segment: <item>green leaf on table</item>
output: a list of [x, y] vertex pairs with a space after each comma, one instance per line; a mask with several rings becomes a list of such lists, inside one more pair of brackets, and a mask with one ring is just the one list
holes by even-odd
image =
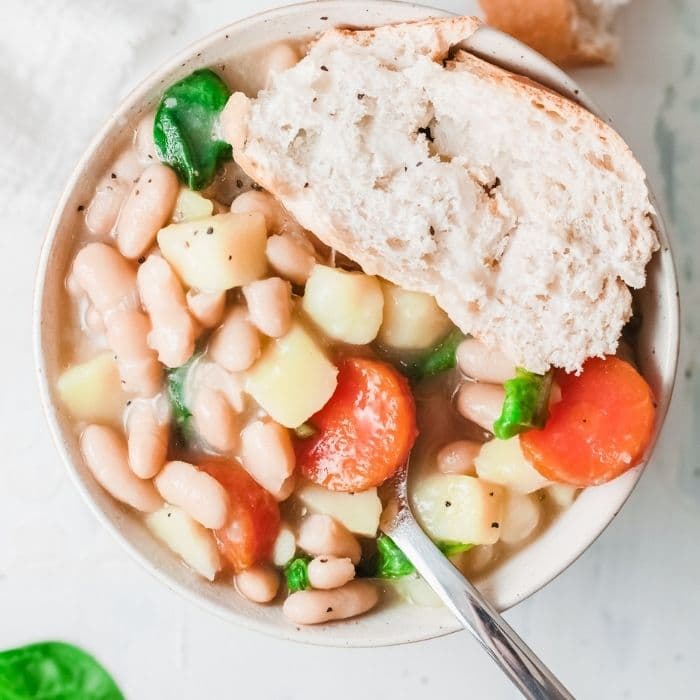
[[0, 652], [0, 699], [5, 700], [124, 700], [124, 696], [106, 670], [91, 656], [75, 646], [61, 642], [50, 641], [37, 643]]

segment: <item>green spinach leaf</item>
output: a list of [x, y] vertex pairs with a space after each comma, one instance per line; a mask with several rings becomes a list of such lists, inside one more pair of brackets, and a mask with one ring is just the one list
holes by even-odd
[[380, 578], [391, 579], [400, 578], [414, 572], [415, 568], [402, 551], [387, 535], [380, 533], [376, 542], [377, 550], [375, 575]]
[[193, 190], [201, 190], [210, 184], [220, 163], [232, 157], [231, 146], [216, 136], [215, 131], [218, 118], [226, 103], [230, 94], [228, 87], [218, 75], [208, 68], [196, 71], [169, 87], [163, 95], [155, 116], [153, 137], [159, 159], [174, 169], [183, 183]]
[[105, 669], [91, 656], [75, 646], [60, 642], [51, 641], [33, 644], [0, 652], [0, 697], [4, 700], [124, 700], [122, 693]]
[[457, 542], [440, 541], [435, 544], [445, 556], [448, 557], [470, 550], [474, 544]]
[[308, 566], [309, 558], [300, 556], [293, 559], [285, 566], [284, 571], [288, 588], [290, 593], [308, 589], [310, 586], [308, 575]]
[[508, 380], [504, 383], [505, 397], [500, 416], [494, 423], [493, 428], [494, 435], [498, 438], [505, 440], [531, 429], [544, 427], [548, 414], [548, 408], [552, 382], [552, 372], [542, 375], [538, 375], [518, 367], [516, 371], [516, 377]]
[[436, 345], [414, 360], [400, 362], [400, 369], [411, 379], [416, 381], [436, 375], [456, 367], [456, 349], [465, 337], [461, 331], [455, 328]]

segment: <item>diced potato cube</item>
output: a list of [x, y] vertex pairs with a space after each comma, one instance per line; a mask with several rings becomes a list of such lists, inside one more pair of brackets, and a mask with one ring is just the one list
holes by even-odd
[[571, 486], [564, 484], [552, 484], [545, 489], [545, 497], [561, 508], [567, 508], [573, 503], [579, 490], [577, 487]]
[[534, 496], [511, 491], [507, 493], [504, 509], [503, 520], [500, 529], [500, 541], [506, 544], [518, 544], [528, 538], [536, 529], [540, 521], [541, 507]]
[[212, 533], [178, 507], [166, 504], [163, 508], [146, 516], [146, 523], [149, 529], [173, 551], [177, 554], [195, 571], [210, 581], [214, 580], [216, 574], [221, 568], [221, 559]]
[[172, 219], [174, 223], [186, 222], [212, 216], [214, 208], [214, 203], [197, 192], [185, 187], [182, 187], [177, 198], [173, 213]]
[[350, 272], [317, 264], [313, 267], [311, 275], [307, 281], [303, 301], [303, 309], [325, 334], [336, 340], [352, 344], [365, 344], [374, 340], [381, 325], [384, 301], [379, 280], [375, 277], [359, 272]]
[[161, 252], [187, 286], [209, 292], [218, 292], [247, 284], [264, 276], [267, 266], [265, 250], [267, 240], [264, 216], [257, 212], [226, 213], [182, 223], [172, 224], [160, 230], [157, 237]]
[[362, 536], [375, 537], [379, 526], [379, 521], [382, 510], [382, 504], [377, 494], [377, 489], [373, 488], [360, 492], [351, 493], [331, 491], [321, 486], [311, 483], [305, 483], [295, 490], [295, 497], [312, 512], [328, 515], [345, 526], [349, 531]]
[[398, 349], [425, 349], [433, 346], [448, 333], [452, 325], [446, 314], [437, 304], [433, 297], [425, 293], [409, 291], [387, 282], [383, 282], [382, 287], [384, 298], [383, 322], [378, 337], [379, 343]]
[[435, 541], [477, 544], [494, 544], [499, 538], [503, 513], [504, 497], [504, 490], [498, 486], [474, 477], [458, 475], [432, 475], [417, 481], [413, 489], [412, 496], [416, 516], [426, 533]]
[[421, 607], [438, 608], [443, 605], [441, 600], [425, 581], [416, 574], [414, 574], [385, 582], [389, 585], [404, 599], [413, 604]]
[[289, 428], [294, 428], [302, 424], [325, 405], [334, 392], [337, 384], [337, 368], [332, 364], [312, 337], [299, 323], [295, 322], [285, 336], [270, 341], [260, 358], [247, 373], [246, 390], [274, 420]]
[[485, 480], [505, 486], [519, 493], [527, 494], [547, 486], [550, 482], [538, 472], [534, 468], [526, 459], [521, 449], [519, 436], [506, 440], [494, 439], [483, 444], [480, 451], [475, 460], [476, 469], [479, 477]]
[[106, 422], [112, 424], [119, 424], [127, 399], [123, 392], [118, 369], [112, 353], [104, 352], [81, 364], [71, 366], [61, 374], [57, 382], [58, 394], [74, 418], [92, 422]]

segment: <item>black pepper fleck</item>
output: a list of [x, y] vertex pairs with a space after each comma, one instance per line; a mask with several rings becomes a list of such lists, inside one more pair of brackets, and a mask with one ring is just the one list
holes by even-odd
[[365, 95], [365, 93], [357, 93], [357, 99], [360, 100], [364, 99]]
[[130, 406], [132, 402], [131, 400], [128, 400], [126, 403], [127, 406]]
[[499, 523], [497, 522], [492, 522], [491, 525], [492, 528], [498, 529], [499, 527]]
[[118, 178], [117, 177], [116, 173], [112, 172], [111, 174], [111, 178], [114, 179]]
[[140, 193], [140, 190], [138, 189], [135, 190], [135, 194], [137, 197]]
[[333, 611], [333, 608], [329, 606], [326, 610], [327, 613], [329, 613]]
[[207, 236], [208, 235], [212, 235], [214, 232], [214, 231], [213, 227], [208, 227], [206, 231]]
[[421, 133], [425, 135], [426, 139], [430, 142], [434, 142], [434, 138], [432, 135], [430, 127], [426, 127], [422, 127], [417, 130], [417, 133]]
[[422, 161], [418, 161], [416, 164], [416, 167], [420, 167], [423, 163]]
[[306, 181], [303, 187], [306, 188], [308, 188], [309, 187], [309, 183], [307, 182]]
[[492, 497], [494, 496], [494, 492], [492, 491], [493, 492], [489, 492], [489, 496]]
[[148, 184], [152, 183], [152, 178], [149, 178], [147, 181]]
[[152, 160], [153, 159], [153, 155], [149, 154], [148, 154], [147, 158]]
[[326, 558], [321, 558], [320, 561], [322, 563], [327, 563], [328, 561], [328, 559]]
[[430, 235], [433, 236], [435, 235], [435, 230], [433, 226], [431, 225], [429, 229]]
[[237, 188], [241, 189], [243, 185], [243, 183], [241, 179], [238, 179], [237, 178], [236, 183]]
[[137, 261], [139, 264], [143, 264], [145, 261], [145, 256], [140, 256]]
[[328, 20], [328, 16], [324, 16], [320, 17], [320, 20], [324, 21]]
[[189, 241], [185, 241], [185, 246], [186, 248], [190, 248], [190, 244]]
[[229, 255], [228, 258], [229, 261], [232, 260], [232, 255]]
[[328, 69], [325, 65], [321, 65], [320, 68], [323, 71], [327, 72], [328, 70]]
[[82, 205], [78, 205], [77, 210], [78, 212], [82, 212], [85, 208], [85, 206], [81, 204]]
[[451, 507], [452, 503], [448, 500], [446, 500], [445, 503], [445, 507]]

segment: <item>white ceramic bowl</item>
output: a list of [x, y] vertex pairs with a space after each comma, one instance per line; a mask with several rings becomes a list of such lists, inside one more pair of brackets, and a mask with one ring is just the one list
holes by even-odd
[[[35, 297], [35, 347], [41, 394], [51, 431], [70, 475], [97, 517], [132, 555], [166, 585], [227, 620], [280, 637], [324, 645], [351, 646], [376, 646], [418, 641], [455, 631], [458, 627], [446, 609], [423, 608], [405, 604], [386, 604], [366, 616], [340, 623], [297, 629], [283, 617], [279, 606], [258, 606], [245, 601], [226, 583], [211, 584], [202, 580], [153, 538], [133, 512], [115, 502], [96, 484], [83, 463], [70, 419], [55, 396], [54, 383], [60, 369], [59, 340], [65, 303], [64, 277], [73, 247], [78, 205], [89, 201], [96, 176], [106, 168], [115, 144], [124, 139], [139, 115], [154, 105], [165, 86], [196, 69], [239, 57], [244, 71], [245, 56], [268, 43], [318, 32], [336, 24], [369, 25], [447, 15], [443, 11], [402, 3], [382, 1], [362, 3], [338, 0], [290, 6], [258, 15], [226, 27], [195, 44], [151, 75], [123, 102], [86, 151], [68, 183], [48, 232], [41, 257]], [[481, 582], [480, 587], [501, 610], [510, 608], [546, 584], [577, 558], [596, 538], [618, 512], [639, 479], [641, 467], [604, 486], [585, 491], [549, 529]], [[669, 402], [676, 369], [678, 338], [678, 307], [676, 274], [662, 222], [657, 221], [662, 248], [650, 265], [648, 285], [638, 298], [642, 321], [638, 357], [643, 373], [651, 383], [659, 402], [655, 438], [660, 430]], [[594, 109], [573, 83], [549, 62], [515, 41], [492, 30], [480, 30], [468, 44], [477, 54], [531, 76]]]

